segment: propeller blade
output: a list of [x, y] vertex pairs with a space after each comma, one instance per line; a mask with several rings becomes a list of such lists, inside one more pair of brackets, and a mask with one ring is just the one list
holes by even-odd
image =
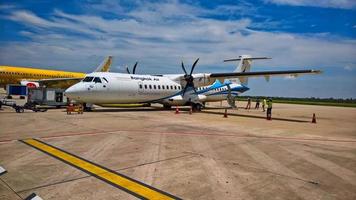
[[199, 60], [199, 58], [197, 59], [196, 60], [192, 66], [190, 74], [191, 76], [193, 72], [196, 65]]
[[182, 68], [185, 73], [186, 76], [187, 74], [187, 73], [183, 63], [183, 60], [181, 65], [182, 67]]
[[131, 74], [127, 66], [126, 69], [126, 70], [128, 74]]
[[136, 69], [138, 62], [136, 62], [133, 68], [133, 74], [135, 74]]
[[185, 93], [187, 88], [187, 85], [186, 85], [183, 90], [182, 96], [184, 96]]

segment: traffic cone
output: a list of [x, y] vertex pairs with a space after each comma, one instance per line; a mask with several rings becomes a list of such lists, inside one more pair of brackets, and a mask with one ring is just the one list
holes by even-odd
[[176, 107], [175, 114], [179, 114], [179, 109], [177, 105]]
[[313, 114], [312, 123], [316, 123], [316, 116], [314, 112]]
[[189, 114], [192, 114], [193, 110], [192, 112], [192, 106], [190, 106]]
[[224, 115], [224, 119], [225, 118], [229, 117], [227, 115], [227, 109], [225, 109]]

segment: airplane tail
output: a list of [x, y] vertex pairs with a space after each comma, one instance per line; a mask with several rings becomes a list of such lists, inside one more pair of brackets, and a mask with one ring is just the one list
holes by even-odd
[[[272, 58], [264, 57], [251, 57], [251, 55], [241, 55], [237, 58], [229, 59], [224, 60], [224, 62], [240, 61], [236, 68], [235, 68], [234, 72], [250, 72], [251, 66], [252, 61], [255, 60], [270, 59]], [[248, 77], [243, 77], [241, 78], [235, 79], [231, 79], [230, 81], [239, 83], [245, 85], [249, 84], [248, 83]]]
[[94, 72], [108, 72], [110, 69], [112, 62], [112, 56], [107, 56], [102, 63], [98, 66]]

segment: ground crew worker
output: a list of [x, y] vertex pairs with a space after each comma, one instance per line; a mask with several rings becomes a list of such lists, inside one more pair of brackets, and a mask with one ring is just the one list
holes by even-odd
[[267, 120], [271, 120], [272, 112], [272, 100], [270, 97], [267, 101]]
[[255, 109], [259, 109], [260, 101], [259, 97], [258, 99], [257, 97], [256, 102]]
[[267, 101], [265, 97], [262, 101], [262, 104], [263, 112], [265, 112], [265, 107], [267, 103]]
[[251, 105], [251, 99], [249, 97], [247, 100], [247, 104], [245, 109], [250, 109]]

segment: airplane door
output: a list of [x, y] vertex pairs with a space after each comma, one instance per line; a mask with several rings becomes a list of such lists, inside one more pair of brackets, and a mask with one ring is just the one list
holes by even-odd
[[138, 84], [138, 93], [141, 94], [142, 94], [144, 90], [143, 89], [144, 86], [142, 81], [139, 81]]

